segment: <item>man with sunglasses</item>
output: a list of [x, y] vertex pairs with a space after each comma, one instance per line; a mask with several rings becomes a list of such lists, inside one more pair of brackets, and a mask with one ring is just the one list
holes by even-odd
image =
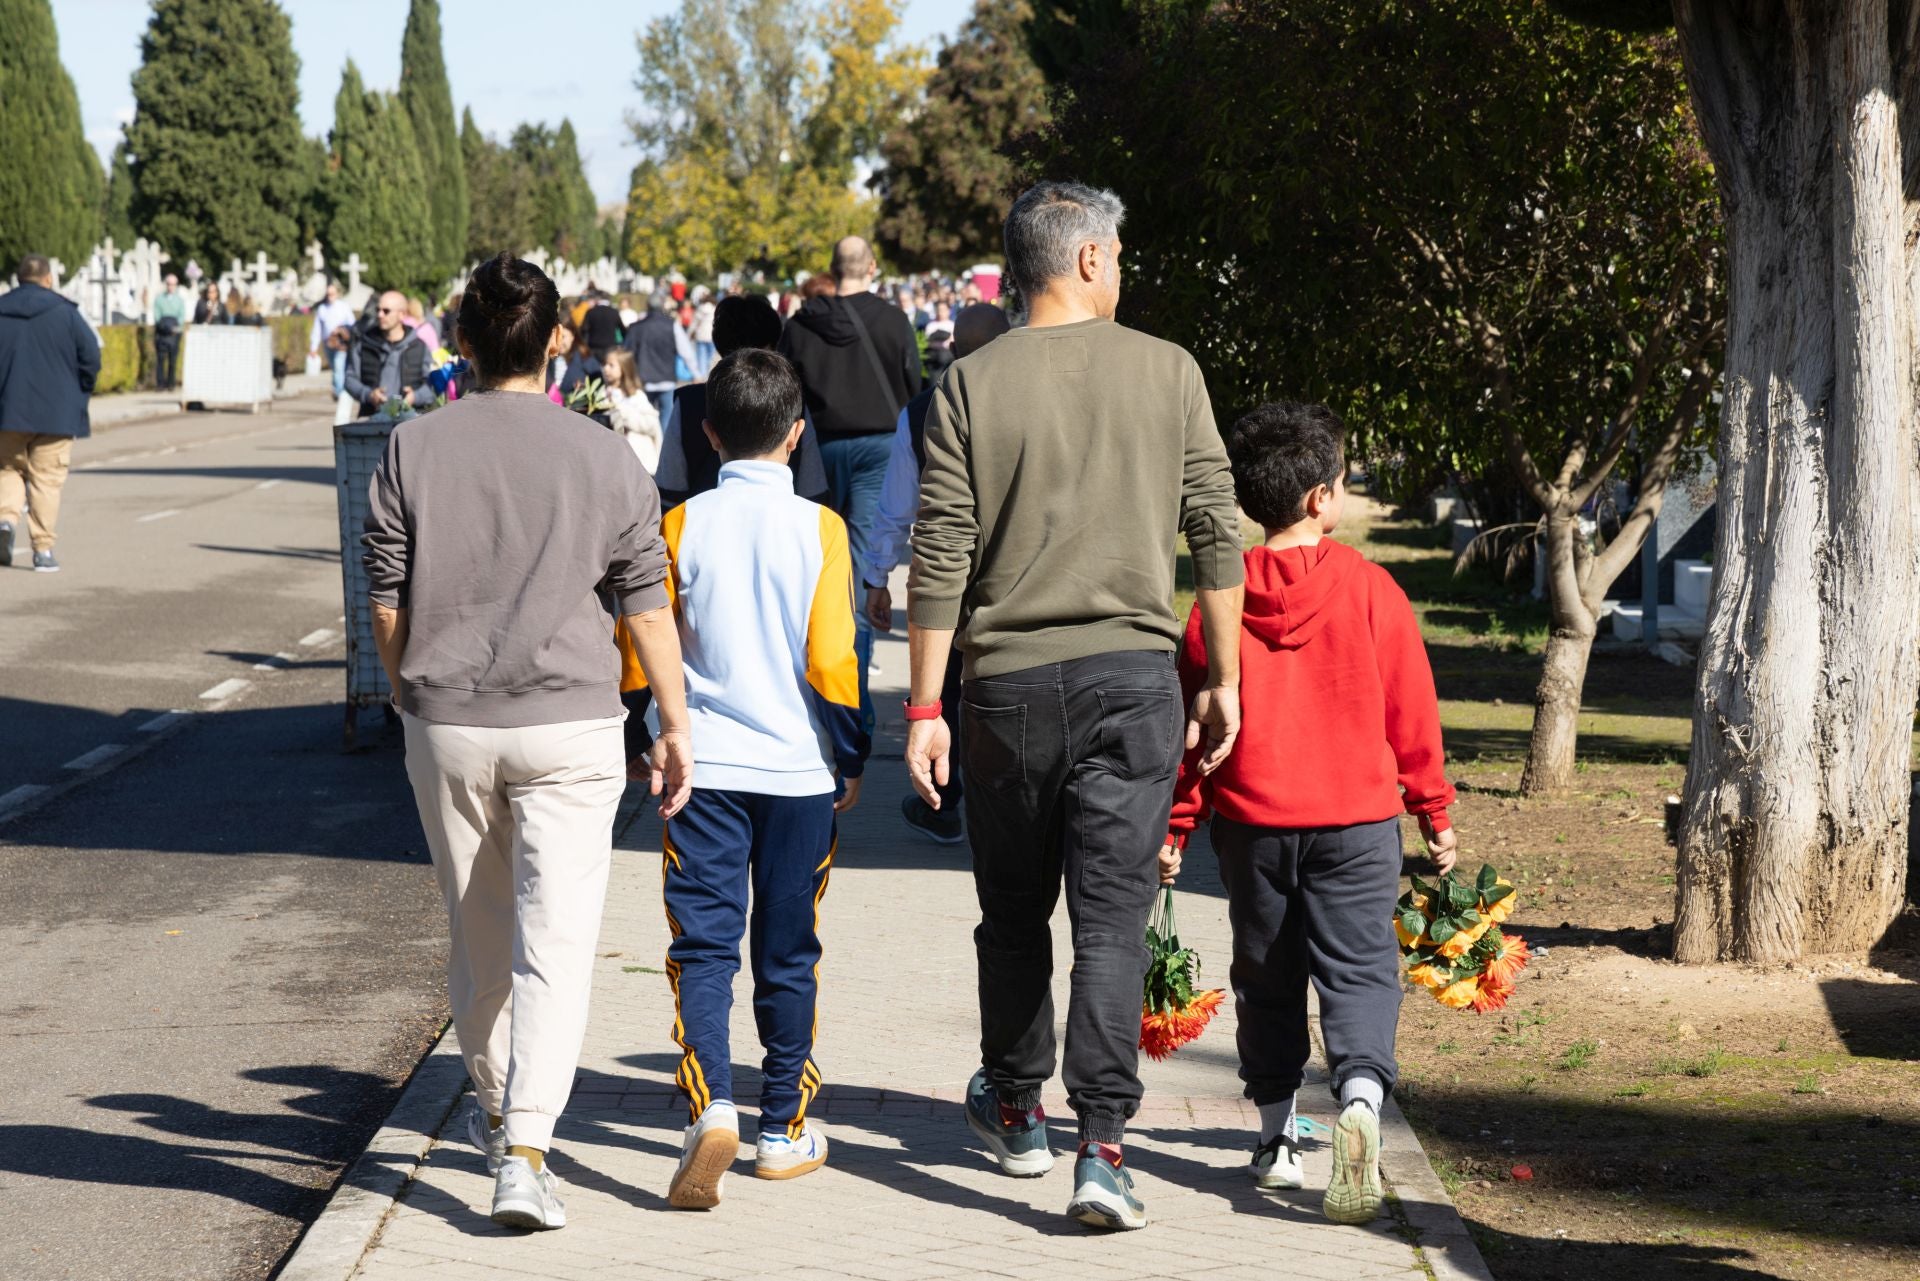
[[437, 397], [427, 378], [433, 358], [423, 342], [404, 324], [406, 298], [395, 290], [381, 294], [372, 324], [363, 324], [353, 336], [348, 350], [343, 389], [360, 405], [359, 416], [363, 418], [382, 412], [389, 401], [400, 400], [419, 410], [430, 406]]

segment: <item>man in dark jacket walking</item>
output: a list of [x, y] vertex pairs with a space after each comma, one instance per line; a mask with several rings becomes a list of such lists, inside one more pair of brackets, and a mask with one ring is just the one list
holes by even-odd
[[[862, 581], [897, 419], [904, 406], [921, 390], [923, 379], [916, 332], [902, 311], [871, 292], [877, 261], [867, 241], [852, 235], [837, 242], [831, 260], [837, 295], [812, 298], [787, 325], [779, 347], [800, 373], [807, 407], [818, 434], [831, 492], [831, 506], [846, 522], [857, 581]], [[856, 611], [856, 648], [860, 661], [861, 707], [871, 724], [868, 672], [874, 633], [864, 611]]]
[[637, 377], [665, 423], [671, 410], [676, 383], [676, 361], [675, 322], [671, 313], [669, 294], [659, 290], [651, 297], [647, 311], [626, 330], [624, 347], [635, 359]]
[[53, 553], [62, 490], [70, 465], [73, 439], [90, 435], [88, 404], [101, 365], [98, 341], [72, 302], [51, 290], [51, 263], [45, 256], [29, 254], [17, 265], [18, 288], [0, 297], [0, 567], [11, 566], [16, 525], [25, 506], [33, 552], [33, 569], [52, 573], [60, 568]]
[[344, 391], [360, 404], [360, 418], [370, 417], [381, 410], [389, 400], [402, 399], [418, 410], [433, 405], [437, 395], [427, 378], [432, 358], [422, 339], [405, 326], [406, 298], [395, 290], [381, 294], [373, 324], [358, 326], [350, 341], [343, 383]]

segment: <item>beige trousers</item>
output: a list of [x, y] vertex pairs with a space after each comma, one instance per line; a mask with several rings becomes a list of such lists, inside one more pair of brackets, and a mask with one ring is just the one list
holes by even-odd
[[73, 437], [0, 430], [0, 523], [18, 524], [23, 505], [27, 508], [31, 544], [34, 551], [50, 551], [54, 545], [62, 489], [69, 473]]
[[507, 1143], [546, 1150], [570, 1093], [587, 1023], [593, 962], [609, 875], [613, 819], [626, 782], [622, 718], [505, 729], [436, 724], [405, 716], [406, 766], [450, 920], [449, 997], [457, 1037], [479, 1101], [489, 1113], [504, 1116]]

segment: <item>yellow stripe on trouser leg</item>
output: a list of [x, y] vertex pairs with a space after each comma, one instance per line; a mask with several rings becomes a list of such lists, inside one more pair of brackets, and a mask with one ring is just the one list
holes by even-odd
[[[799, 1104], [794, 1118], [787, 1127], [788, 1138], [796, 1140], [802, 1137], [809, 1105], [823, 1084], [818, 1068], [809, 1055], [803, 1066], [799, 1080]], [[821, 879], [813, 899], [813, 925], [815, 937], [819, 939], [819, 908], [831, 877], [831, 867], [837, 848], [837, 831], [826, 857], [815, 870]], [[817, 1044], [820, 976], [820, 962], [816, 961], [813, 971], [814, 983], [814, 1012], [810, 1044]], [[824, 944], [820, 948], [824, 956]]]
[[[696, 1121], [711, 1102], [711, 1096], [697, 1053], [687, 1040], [681, 1005], [681, 965], [669, 955], [665, 963], [665, 970], [674, 999], [673, 1040], [684, 1052], [674, 1080], [688, 1095], [691, 1120]], [[680, 854], [674, 849], [670, 836], [663, 833], [663, 908], [673, 941], [679, 939], [684, 931], [665, 900], [665, 879], [681, 866]]]

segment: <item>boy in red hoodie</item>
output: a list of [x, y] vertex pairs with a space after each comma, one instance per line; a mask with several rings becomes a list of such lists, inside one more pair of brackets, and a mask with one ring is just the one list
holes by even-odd
[[[1243, 728], [1234, 752], [1216, 772], [1202, 777], [1190, 753], [1179, 774], [1161, 871], [1171, 881], [1193, 826], [1212, 812], [1211, 837], [1229, 899], [1241, 1074], [1262, 1121], [1249, 1173], [1262, 1188], [1301, 1188], [1294, 1101], [1309, 1057], [1307, 983], [1316, 985], [1332, 1085], [1342, 1105], [1324, 1211], [1335, 1222], [1366, 1223], [1380, 1208], [1378, 1113], [1396, 1078], [1395, 1036], [1401, 993], [1399, 950], [1391, 922], [1402, 865], [1401, 810], [1418, 817], [1430, 853], [1444, 872], [1455, 859], [1435, 688], [1416, 619], [1405, 595], [1384, 570], [1328, 537], [1340, 519], [1345, 497], [1343, 427], [1325, 406], [1279, 402], [1261, 406], [1234, 425], [1226, 441], [1239, 505], [1266, 530], [1265, 544], [1246, 552], [1246, 597], [1241, 644]], [[1197, 611], [1187, 629], [1178, 669], [1191, 697], [1208, 668]]]

